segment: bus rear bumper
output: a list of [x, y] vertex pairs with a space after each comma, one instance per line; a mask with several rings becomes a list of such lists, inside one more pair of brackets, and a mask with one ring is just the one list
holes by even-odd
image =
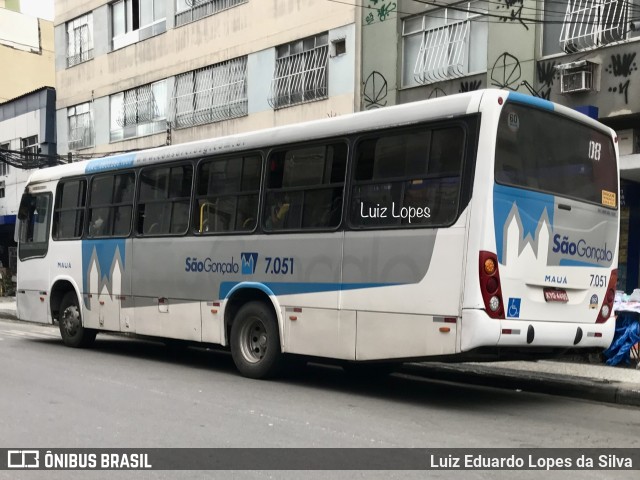
[[460, 344], [462, 353], [481, 347], [554, 347], [577, 348], [600, 348], [605, 349], [612, 343], [615, 327], [615, 316], [610, 317], [608, 321], [602, 324], [553, 321], [536, 321], [509, 319], [499, 320], [490, 318], [483, 309], [463, 309], [460, 329]]

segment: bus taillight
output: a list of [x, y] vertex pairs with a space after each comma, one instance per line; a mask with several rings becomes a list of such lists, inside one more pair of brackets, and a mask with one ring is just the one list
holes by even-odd
[[479, 277], [481, 290], [486, 312], [491, 318], [504, 319], [504, 312], [498, 267], [497, 256], [493, 253], [486, 251], [480, 251], [479, 260]]
[[605, 323], [609, 319], [613, 309], [613, 305], [615, 297], [615, 290], [617, 282], [618, 270], [614, 269], [611, 273], [606, 293], [604, 298], [603, 303], [598, 316], [595, 323]]

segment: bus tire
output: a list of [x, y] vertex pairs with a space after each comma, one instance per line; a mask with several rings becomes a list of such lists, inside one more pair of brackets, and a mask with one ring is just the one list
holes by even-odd
[[90, 329], [85, 328], [82, 324], [81, 310], [75, 292], [68, 292], [64, 296], [60, 306], [59, 327], [63, 343], [67, 346], [76, 348], [89, 347], [94, 341], [98, 331]]
[[246, 304], [239, 309], [232, 323], [230, 339], [230, 347], [233, 360], [238, 370], [243, 376], [256, 379], [263, 379], [275, 376], [280, 372], [283, 361], [283, 355], [281, 351], [278, 324], [272, 309], [261, 302], [254, 301]]

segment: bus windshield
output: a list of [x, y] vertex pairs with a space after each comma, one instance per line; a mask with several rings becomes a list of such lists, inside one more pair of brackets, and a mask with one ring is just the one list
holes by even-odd
[[495, 178], [498, 183], [535, 190], [597, 204], [616, 209], [618, 185], [615, 150], [610, 136], [589, 126], [551, 112], [512, 103], [507, 103], [501, 112], [497, 136], [495, 164]]

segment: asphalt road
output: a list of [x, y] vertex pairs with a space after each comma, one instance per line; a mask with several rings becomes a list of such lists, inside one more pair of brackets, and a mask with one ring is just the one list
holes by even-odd
[[[171, 356], [162, 344], [119, 337], [99, 336], [94, 348], [83, 350], [63, 347], [56, 329], [0, 319], [0, 448], [53, 448], [76, 447], [117, 448], [187, 447], [418, 447], [422, 448], [569, 447], [589, 448], [640, 447], [640, 409], [558, 397], [444, 382], [406, 375], [395, 375], [375, 381], [354, 381], [336, 367], [310, 366], [294, 375], [275, 381], [253, 381], [238, 376], [228, 353], [193, 348], [179, 356]], [[633, 478], [632, 472], [593, 471], [537, 472], [307, 472], [259, 471], [211, 472], [22, 472], [0, 472], [0, 478], [414, 478], [551, 478], [574, 479]]]

